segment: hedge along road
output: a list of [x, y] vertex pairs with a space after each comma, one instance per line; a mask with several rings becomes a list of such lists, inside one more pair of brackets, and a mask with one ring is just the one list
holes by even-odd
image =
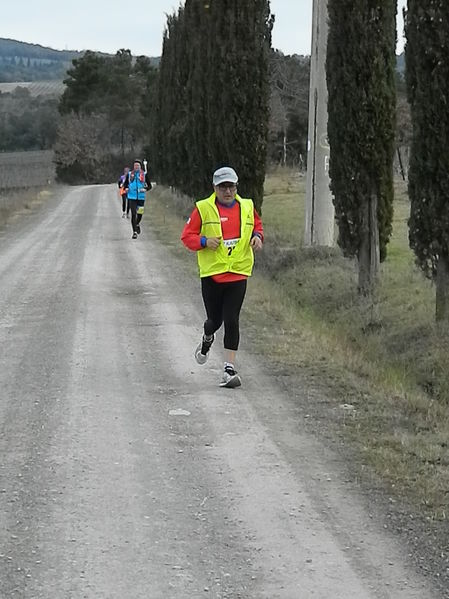
[[73, 188], [47, 205], [34, 219], [14, 220], [0, 235], [0, 478], [0, 597], [30, 598], [184, 599], [202, 597], [256, 599], [304, 599], [427, 598], [438, 596], [407, 566], [405, 552], [364, 510], [354, 490], [339, 474], [335, 457], [304, 431], [292, 401], [277, 388], [251, 356], [241, 351], [242, 389], [230, 390], [217, 388], [222, 363], [218, 339], [208, 363], [201, 368], [192, 359], [203, 319], [198, 281], [184, 274], [169, 252], [153, 238], [149, 226], [151, 207], [146, 212], [140, 238], [132, 242], [130, 221], [122, 219], [115, 186]]

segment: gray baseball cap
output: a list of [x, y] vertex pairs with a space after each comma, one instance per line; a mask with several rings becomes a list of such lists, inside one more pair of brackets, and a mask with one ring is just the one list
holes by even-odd
[[233, 168], [229, 167], [222, 167], [214, 172], [213, 177], [213, 185], [218, 185], [225, 182], [228, 182], [236, 184], [238, 182], [238, 178], [237, 174]]

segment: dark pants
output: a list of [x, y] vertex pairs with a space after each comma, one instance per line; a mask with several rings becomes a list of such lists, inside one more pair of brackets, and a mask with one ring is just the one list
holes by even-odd
[[127, 195], [126, 193], [121, 196], [122, 198], [122, 212], [126, 212], [128, 214], [130, 209], [129, 204], [127, 200]]
[[201, 278], [202, 291], [202, 295], [207, 316], [207, 319], [204, 324], [204, 334], [211, 335], [219, 329], [222, 323], [224, 323], [224, 348], [233, 351], [237, 351], [239, 344], [239, 318], [240, 312], [246, 292], [247, 284], [247, 279], [239, 281], [227, 283], [217, 283], [210, 277]]
[[133, 232], [137, 232], [137, 226], [141, 221], [143, 215], [136, 212], [139, 207], [144, 207], [145, 200], [141, 200], [131, 199], [128, 198], [128, 205], [131, 212], [131, 221]]

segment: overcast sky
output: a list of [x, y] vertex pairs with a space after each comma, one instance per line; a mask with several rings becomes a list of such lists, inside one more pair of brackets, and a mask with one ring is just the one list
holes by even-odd
[[[88, 49], [114, 53], [121, 48], [130, 49], [134, 55], [160, 56], [161, 52], [162, 36], [167, 14], [173, 13], [181, 3], [173, 0], [142, 0], [136, 3], [127, 3], [122, 0], [80, 0], [64, 2], [53, 0], [9, 0], [10, 8], [2, 19], [0, 27], [0, 37], [39, 44], [57, 49], [83, 50]], [[271, 0], [271, 10], [276, 16], [273, 34], [273, 46], [286, 54], [310, 54], [312, 10], [313, 0]], [[407, 0], [398, 0], [400, 14]], [[402, 19], [399, 20], [398, 38], [402, 37]], [[398, 51], [402, 51], [403, 45], [400, 40]]]

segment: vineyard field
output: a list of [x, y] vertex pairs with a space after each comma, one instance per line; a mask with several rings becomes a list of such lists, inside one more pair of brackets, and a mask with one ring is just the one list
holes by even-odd
[[4, 82], [0, 83], [0, 93], [10, 93], [14, 92], [16, 88], [23, 88], [28, 90], [31, 96], [37, 96], [41, 95], [57, 97], [61, 96], [64, 91], [65, 87], [62, 81], [35, 81], [31, 82]]
[[55, 170], [53, 160], [53, 151], [37, 151], [0, 153], [0, 190], [24, 188], [45, 186], [54, 182], [55, 176]]

